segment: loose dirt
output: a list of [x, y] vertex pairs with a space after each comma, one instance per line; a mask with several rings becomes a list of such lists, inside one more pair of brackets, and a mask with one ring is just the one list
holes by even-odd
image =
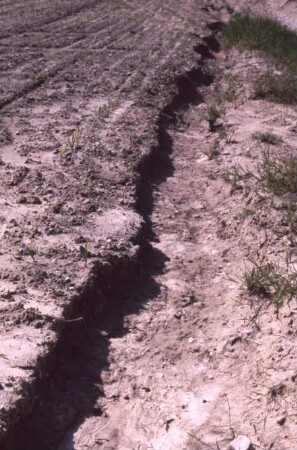
[[[238, 434], [248, 435], [257, 449], [293, 450], [296, 440], [296, 304], [285, 305], [277, 317], [273, 306], [264, 306], [256, 316], [253, 302], [243, 289], [242, 276], [249, 260], [259, 255], [276, 262], [283, 261], [288, 244], [288, 227], [279, 208], [271, 215], [269, 206], [262, 206], [265, 195], [255, 186], [240, 184], [235, 188], [227, 184], [221, 175], [236, 162], [255, 171], [262, 151], [252, 134], [262, 130], [275, 132], [283, 139], [274, 152], [294, 152], [296, 114], [293, 108], [252, 99], [252, 79], [264, 70], [266, 63], [257, 55], [233, 50], [224, 54], [219, 45], [221, 25], [231, 16], [233, 4], [169, 0], [165, 2], [107, 2], [81, 1], [43, 6], [32, 1], [32, 13], [21, 3], [14, 5], [24, 20], [12, 20], [9, 5], [5, 5], [6, 25], [2, 30], [3, 66], [1, 136], [2, 180], [1, 297], [2, 337], [1, 360], [1, 440], [9, 450], [158, 449], [222, 449]], [[221, 116], [217, 128], [211, 132], [206, 117], [209, 105], [220, 103]], [[236, 97], [226, 102], [223, 94], [232, 86]], [[210, 160], [208, 151], [217, 146], [218, 156]]]

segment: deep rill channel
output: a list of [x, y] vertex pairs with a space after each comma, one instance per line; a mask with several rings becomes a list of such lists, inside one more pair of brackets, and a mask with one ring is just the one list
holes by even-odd
[[[213, 57], [212, 50], [217, 50], [218, 45], [215, 36], [209, 42], [196, 48], [203, 58], [199, 66], [176, 80], [177, 94], [160, 114], [158, 126], [158, 144], [142, 162], [139, 168], [140, 178], [138, 187], [136, 209], [144, 219], [144, 225], [136, 243], [140, 249], [136, 257], [117, 263], [100, 276], [101, 282], [93, 288], [90, 297], [76, 307], [75, 316], [84, 316], [84, 320], [67, 324], [60, 338], [56, 349], [47, 364], [46, 374], [42, 376], [37, 384], [37, 403], [30, 415], [18, 425], [7, 445], [8, 450], [44, 450], [93, 448], [121, 448], [122, 442], [114, 442], [108, 438], [101, 440], [94, 431], [90, 431], [90, 444], [76, 442], [75, 435], [83, 429], [88, 418], [97, 419], [99, 427], [108, 421], [105, 404], [117, 402], [118, 394], [108, 394], [110, 387], [108, 382], [106, 391], [104, 378], [107, 374], [117, 377], [113, 372], [113, 349], [111, 352], [111, 341], [118, 340], [124, 342], [131, 337], [134, 330], [130, 325], [129, 317], [146, 315], [146, 310], [152, 308], [158, 310], [163, 303], [159, 301], [165, 296], [164, 285], [158, 279], [164, 271], [169, 258], [165, 252], [158, 247], [160, 229], [155, 224], [156, 217], [154, 211], [157, 200], [156, 193], [159, 187], [174, 175], [174, 162], [171, 157], [174, 147], [172, 130], [183, 126], [183, 116], [191, 105], [199, 105], [203, 100], [201, 89], [211, 84], [213, 77], [208, 73], [204, 62]], [[104, 311], [104, 318], [96, 306], [98, 291], [108, 305]], [[131, 448], [138, 445], [138, 436], [131, 436]], [[115, 418], [111, 417], [111, 429]]]
[[[111, 377], [118, 381], [124, 376], [125, 368], [113, 368], [114, 356], [113, 341], [121, 342], [125, 346], [135, 331], [129, 317], [139, 316], [139, 321], [151, 307], [163, 319], [162, 306], [166, 289], [160, 280], [169, 259], [166, 250], [159, 248], [160, 219], [156, 220], [155, 206], [158, 202], [157, 197], [158, 186], [165, 184], [174, 175], [174, 162], [171, 156], [174, 149], [172, 130], [183, 127], [183, 116], [191, 105], [198, 105], [203, 101], [202, 90], [211, 84], [213, 79], [204, 64], [209, 58], [213, 58], [212, 50], [217, 50], [217, 42], [214, 36], [209, 44], [201, 45], [196, 49], [203, 57], [199, 66], [176, 80], [177, 94], [160, 114], [158, 126], [158, 144], [139, 166], [140, 180], [138, 188], [136, 208], [146, 222], [136, 243], [140, 249], [136, 257], [117, 263], [112, 270], [101, 274], [96, 281], [96, 285], [86, 302], [77, 306], [75, 313], [77, 317], [83, 314], [85, 320], [67, 324], [48, 365], [47, 372], [37, 384], [37, 403], [29, 417], [19, 424], [7, 446], [9, 450], [60, 450], [91, 448], [138, 448], [139, 444], [149, 445], [146, 434], [150, 433], [149, 428], [142, 438], [132, 435], [128, 447], [116, 437], [101, 438], [94, 430], [84, 432], [89, 420], [97, 422], [95, 428], [105, 427], [109, 415], [106, 411], [106, 404], [116, 405], [120, 397], [129, 398], [129, 393], [110, 393], [110, 381], [104, 380]], [[96, 312], [96, 296], [100, 290], [100, 295], [107, 300], [105, 311]], [[111, 417], [109, 429], [113, 431], [115, 418]], [[151, 341], [147, 346], [152, 346], [156, 330], [152, 330]], [[131, 354], [131, 370], [134, 365], [134, 356]], [[129, 384], [129, 375], [123, 385]], [[120, 436], [121, 424], [116, 435]], [[153, 366], [149, 371], [155, 372]], [[147, 364], [146, 357], [142, 361]], [[155, 433], [153, 425], [151, 433]], [[123, 353], [129, 351], [127, 347]], [[143, 392], [147, 392], [144, 385]]]

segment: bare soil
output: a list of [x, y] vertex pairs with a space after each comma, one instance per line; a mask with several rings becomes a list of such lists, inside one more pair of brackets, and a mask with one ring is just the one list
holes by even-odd
[[[251, 182], [229, 187], [221, 175], [236, 162], [256, 172], [262, 150], [251, 134], [265, 130], [281, 135], [282, 141], [272, 152], [286, 154], [294, 153], [296, 112], [294, 108], [252, 99], [252, 81], [268, 64], [256, 53], [220, 50], [220, 31], [235, 5], [218, 2], [176, 1], [81, 1], [32, 3], [3, 4], [1, 36], [1, 198], [1, 359], [1, 416], [0, 447], [11, 450], [156, 449], [222, 449], [238, 434], [248, 435], [257, 449], [292, 450], [296, 443], [296, 304], [285, 304], [277, 316], [272, 304], [257, 308], [263, 299], [249, 297], [243, 288], [242, 275], [250, 259], [259, 256], [281, 264], [292, 241], [281, 207], [271, 207], [277, 202]], [[219, 104], [221, 115], [216, 130], [210, 130], [206, 116], [209, 105]], [[272, 11], [289, 25], [287, 3]], [[236, 96], [230, 102], [223, 97], [232, 84]], [[216, 144], [220, 152], [210, 160], [209, 151]], [[292, 252], [291, 269], [296, 266], [296, 252]]]

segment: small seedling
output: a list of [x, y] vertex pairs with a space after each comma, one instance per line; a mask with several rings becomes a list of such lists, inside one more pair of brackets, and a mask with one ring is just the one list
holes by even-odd
[[64, 146], [62, 146], [59, 150], [61, 157], [62, 157], [69, 151], [69, 147], [66, 145]]
[[33, 74], [31, 77], [31, 81], [34, 86], [39, 84], [41, 81], [41, 77], [40, 79], [39, 75]]
[[103, 105], [98, 108], [98, 115], [101, 117], [105, 117], [107, 115], [108, 109], [108, 105], [106, 104]]
[[81, 131], [82, 130], [78, 129], [74, 131], [69, 138], [68, 142], [69, 144], [70, 151], [73, 152], [78, 149], [80, 137], [81, 137]]
[[116, 108], [118, 105], [119, 107], [120, 101], [118, 98], [114, 98], [109, 102], [108, 107], [111, 108]]
[[85, 261], [86, 266], [87, 265], [87, 261], [90, 255], [90, 246], [89, 242], [84, 243], [86, 244], [80, 246], [80, 253], [82, 257]]
[[62, 157], [68, 153], [72, 153], [73, 154], [78, 148], [81, 135], [81, 129], [77, 129], [72, 133], [68, 139], [68, 143], [60, 148], [59, 150], [61, 157]]
[[216, 106], [209, 106], [206, 112], [205, 117], [207, 121], [208, 119], [209, 125], [209, 127], [210, 131], [214, 131], [216, 130], [216, 126], [217, 120], [221, 117], [221, 113], [220, 112]]
[[31, 257], [34, 262], [35, 262], [36, 249], [35, 249], [33, 241], [31, 241], [26, 248], [26, 253]]
[[219, 142], [217, 141], [215, 141], [215, 142], [209, 149], [204, 152], [206, 156], [207, 156], [209, 160], [212, 160], [218, 157], [220, 154]]

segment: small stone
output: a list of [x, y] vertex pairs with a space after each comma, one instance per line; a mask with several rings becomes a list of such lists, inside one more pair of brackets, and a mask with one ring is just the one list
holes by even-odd
[[34, 196], [32, 200], [32, 203], [36, 205], [38, 205], [42, 204], [42, 202], [40, 198], [36, 196]]
[[281, 426], [284, 425], [285, 421], [286, 423], [286, 416], [284, 416], [280, 417], [277, 421], [277, 424]]
[[229, 445], [226, 450], [254, 450], [254, 448], [251, 443], [250, 439], [246, 436], [242, 435], [240, 435], [232, 441]]

